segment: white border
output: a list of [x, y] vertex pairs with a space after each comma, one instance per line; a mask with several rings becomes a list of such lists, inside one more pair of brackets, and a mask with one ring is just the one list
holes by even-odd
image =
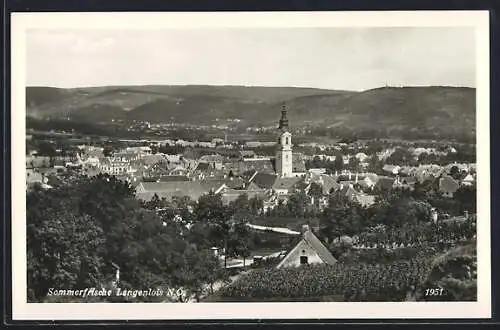
[[[12, 269], [13, 320], [152, 320], [251, 319], [357, 319], [380, 318], [388, 319], [443, 318], [491, 318], [490, 217], [489, 116], [489, 13], [485, 11], [409, 11], [405, 12], [326, 12], [196, 13], [12, 13], [11, 18], [11, 35], [12, 111], [12, 249], [13, 271]], [[26, 259], [25, 130], [26, 30], [36, 28], [65, 29], [138, 29], [136, 24], [130, 22], [140, 22], [140, 29], [179, 28], [233, 28], [352, 27], [441, 27], [468, 26], [476, 28], [477, 94], [478, 228], [478, 302], [451, 302], [441, 303], [409, 302], [399, 303], [387, 302], [365, 303], [262, 303], [128, 304], [107, 303], [97, 304], [26, 304]]]

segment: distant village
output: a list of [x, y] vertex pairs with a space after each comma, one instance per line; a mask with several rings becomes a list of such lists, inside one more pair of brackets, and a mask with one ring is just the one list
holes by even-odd
[[[417, 162], [424, 156], [443, 157], [457, 153], [456, 147], [441, 148], [404, 146], [388, 147], [370, 154], [363, 143], [338, 143], [334, 144], [314, 143], [304, 143], [294, 146], [284, 110], [281, 118], [276, 141], [248, 141], [243, 144], [229, 142], [223, 138], [215, 138], [206, 142], [167, 139], [147, 142], [122, 140], [131, 144], [141, 142], [142, 146], [133, 146], [107, 151], [102, 147], [86, 144], [77, 145], [74, 152], [53, 156], [38, 155], [37, 150], [31, 150], [26, 157], [26, 177], [28, 189], [36, 183], [47, 189], [60, 185], [73, 175], [83, 174], [90, 176], [106, 173], [128, 182], [135, 188], [137, 199], [150, 200], [155, 196], [169, 200], [176, 196], [189, 196], [194, 200], [211, 192], [222, 195], [224, 202], [229, 203], [244, 194], [264, 200], [262, 213], [272, 210], [281, 203], [286, 204], [290, 195], [299, 190], [307, 192], [313, 183], [321, 184], [323, 195], [310, 198], [310, 203], [323, 207], [327, 205], [329, 196], [334, 193], [339, 193], [365, 206], [373, 205], [377, 193], [399, 187], [412, 189], [416, 183], [434, 179], [443, 194], [451, 198], [460, 186], [476, 184], [476, 164], [453, 161], [447, 164], [421, 164]], [[413, 158], [411, 166], [391, 161], [391, 155], [402, 149]], [[255, 148], [275, 148], [275, 155], [257, 155]], [[161, 153], [163, 147], [182, 147], [183, 153]], [[295, 147], [304, 150], [315, 150], [307, 154], [294, 151]]]

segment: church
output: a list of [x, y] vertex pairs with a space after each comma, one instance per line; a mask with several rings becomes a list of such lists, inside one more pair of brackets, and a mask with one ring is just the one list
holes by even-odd
[[278, 128], [280, 132], [276, 152], [274, 166], [277, 176], [281, 178], [298, 177], [303, 175], [305, 170], [304, 166], [297, 166], [301, 161], [294, 156], [292, 150], [292, 135], [289, 129], [289, 122], [287, 116], [287, 111], [284, 104], [282, 110]]

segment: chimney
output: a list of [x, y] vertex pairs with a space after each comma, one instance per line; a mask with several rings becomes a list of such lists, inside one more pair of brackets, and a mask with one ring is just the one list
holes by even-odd
[[305, 224], [302, 226], [302, 234], [304, 234], [309, 231], [310, 231], [309, 225]]
[[356, 173], [355, 179], [355, 183], [358, 183], [358, 179], [359, 179], [358, 173]]
[[464, 212], [464, 216], [467, 220], [469, 217], [469, 215], [467, 210], [465, 211]]
[[349, 169], [349, 181], [351, 181], [351, 172]]

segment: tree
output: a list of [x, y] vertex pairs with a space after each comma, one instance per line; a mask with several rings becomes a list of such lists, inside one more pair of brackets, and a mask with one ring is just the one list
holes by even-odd
[[[193, 292], [199, 292], [202, 284], [212, 282], [221, 274], [219, 261], [208, 257], [208, 252], [203, 245], [192, 244], [180, 235], [178, 226], [172, 225], [164, 226], [155, 210], [142, 208], [140, 203], [133, 198], [133, 190], [125, 183], [108, 176], [100, 176], [93, 178], [77, 178], [68, 185], [48, 190], [36, 189], [27, 193], [28, 294], [30, 301], [39, 301], [45, 298], [49, 287], [76, 289], [92, 286], [97, 287], [105, 286], [108, 280], [113, 277], [115, 270], [108, 265], [115, 262], [120, 268], [120, 287], [125, 289], [130, 288], [148, 288], [187, 287]], [[151, 299], [137, 297], [136, 300]], [[185, 274], [194, 274], [192, 277]]]
[[296, 217], [303, 217], [306, 209], [307, 201], [307, 197], [305, 193], [301, 191], [293, 193], [290, 197], [286, 205], [287, 210], [289, 215]]
[[341, 155], [337, 155], [333, 163], [333, 167], [334, 171], [342, 171], [344, 169], [344, 165], [343, 158]]
[[472, 214], [477, 212], [477, 189], [475, 185], [473, 186], [461, 186], [454, 194], [453, 199], [459, 203], [460, 207], [460, 211], [462, 214], [465, 210]]
[[[29, 301], [39, 301], [46, 297], [49, 288], [73, 288], [98, 287], [104, 279], [101, 272], [104, 262], [100, 249], [104, 241], [104, 234], [102, 230], [90, 216], [73, 214], [67, 205], [60, 204], [61, 208], [44, 210], [39, 203], [36, 207], [28, 207], [27, 214], [27, 271], [29, 295]], [[38, 202], [42, 203], [46, 201], [46, 196], [40, 196], [41, 192], [34, 192], [28, 200], [28, 205], [35, 199], [40, 198]]]
[[231, 218], [232, 214], [230, 209], [223, 205], [221, 195], [212, 193], [200, 197], [194, 211], [194, 221], [200, 226], [204, 228], [206, 239], [214, 246], [220, 247], [224, 245], [228, 236], [229, 231], [231, 227]]
[[360, 167], [360, 163], [359, 159], [355, 157], [351, 157], [349, 161], [349, 169], [353, 171], [359, 171]]

